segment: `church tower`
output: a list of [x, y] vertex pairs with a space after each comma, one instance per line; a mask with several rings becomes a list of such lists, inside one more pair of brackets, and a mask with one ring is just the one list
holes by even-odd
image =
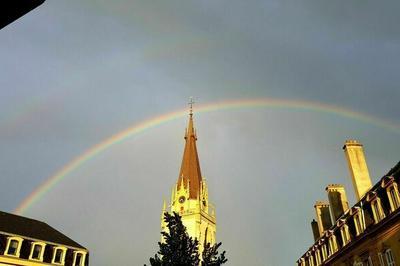
[[[215, 209], [209, 202], [207, 185], [205, 180], [202, 176], [196, 144], [197, 138], [196, 132], [194, 128], [192, 106], [193, 102], [191, 100], [188, 126], [185, 132], [185, 144], [181, 166], [177, 182], [172, 190], [170, 205], [167, 206], [164, 201], [162, 214], [165, 212], [177, 212], [182, 217], [182, 221], [187, 230], [188, 234], [199, 241], [199, 251], [201, 255], [203, 249], [203, 245], [205, 241], [213, 245], [216, 241], [216, 228]], [[163, 220], [163, 214], [161, 220], [161, 229], [165, 230], [166, 226]]]

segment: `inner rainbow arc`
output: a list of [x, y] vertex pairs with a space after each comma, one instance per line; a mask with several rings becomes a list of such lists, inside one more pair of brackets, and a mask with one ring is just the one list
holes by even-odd
[[[48, 178], [23, 200], [13, 212], [17, 214], [22, 214], [26, 211], [69, 174], [77, 169], [86, 162], [100, 153], [104, 151], [113, 145], [120, 143], [128, 138], [144, 131], [187, 115], [188, 111], [186, 108], [176, 111], [160, 115], [144, 121], [115, 134], [90, 148], [69, 162], [53, 175]], [[400, 134], [400, 125], [396, 123], [349, 109], [329, 104], [324, 103], [300, 100], [277, 99], [271, 98], [260, 98], [258, 99], [234, 100], [228, 100], [199, 105], [196, 105], [195, 112], [199, 113], [216, 111], [230, 109], [255, 108], [275, 108], [296, 109], [333, 114], [351, 119], [354, 119], [369, 124], [371, 124]]]

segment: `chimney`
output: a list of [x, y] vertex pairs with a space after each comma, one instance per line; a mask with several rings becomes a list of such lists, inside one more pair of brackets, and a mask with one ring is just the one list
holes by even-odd
[[326, 191], [327, 191], [330, 208], [330, 212], [332, 221], [336, 222], [340, 216], [349, 209], [349, 206], [344, 186], [340, 184], [331, 184], [326, 187]]
[[362, 144], [355, 140], [347, 140], [344, 144], [343, 149], [345, 153], [349, 168], [352, 178], [353, 185], [356, 193], [357, 201], [359, 201], [372, 186], [372, 185], [364, 153]]
[[316, 242], [319, 237], [320, 237], [318, 225], [317, 221], [314, 218], [311, 223], [311, 226], [314, 239], [314, 242]]
[[328, 230], [332, 225], [332, 223], [330, 215], [329, 204], [325, 202], [321, 201], [317, 201], [314, 206], [316, 213], [317, 222], [319, 231], [319, 235], [322, 235], [324, 231]]

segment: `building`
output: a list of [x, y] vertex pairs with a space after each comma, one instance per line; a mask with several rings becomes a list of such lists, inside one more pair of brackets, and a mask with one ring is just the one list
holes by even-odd
[[0, 4], [0, 29], [11, 23], [37, 7], [42, 4], [46, 0], [3, 0]]
[[43, 222], [8, 213], [4, 212], [0, 212], [0, 265], [31, 266], [54, 265], [77, 266], [85, 266], [89, 265], [89, 257], [88, 250], [55, 229]]
[[[348, 203], [346, 193], [343, 186], [338, 184], [328, 185], [326, 189], [329, 203], [321, 204], [316, 204], [317, 221], [313, 220], [311, 224], [315, 242], [297, 261], [297, 266], [342, 265], [363, 266], [382, 265], [387, 266], [400, 265], [400, 199], [398, 187], [400, 180], [400, 162], [396, 165], [373, 186], [371, 182], [362, 144], [354, 140], [347, 140], [343, 148], [346, 156], [355, 192], [357, 203], [350, 207]], [[328, 208], [330, 215], [326, 215]]]
[[190, 108], [189, 120], [185, 135], [185, 144], [180, 172], [176, 183], [172, 190], [171, 199], [169, 206], [164, 202], [161, 220], [161, 227], [162, 231], [166, 230], [166, 225], [163, 218], [165, 212], [176, 212], [180, 214], [183, 223], [186, 228], [189, 235], [199, 241], [199, 251], [202, 252], [203, 245], [205, 241], [209, 243], [214, 244], [216, 240], [216, 226], [215, 209], [209, 201], [207, 184], [201, 173], [199, 158], [196, 145], [197, 137], [193, 122], [193, 117], [192, 108]]

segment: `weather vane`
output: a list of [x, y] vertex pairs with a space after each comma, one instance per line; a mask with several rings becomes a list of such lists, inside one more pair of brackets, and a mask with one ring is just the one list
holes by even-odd
[[193, 113], [193, 104], [195, 103], [192, 96], [190, 96], [189, 99], [189, 103], [188, 103], [190, 107], [190, 115], [194, 114]]

